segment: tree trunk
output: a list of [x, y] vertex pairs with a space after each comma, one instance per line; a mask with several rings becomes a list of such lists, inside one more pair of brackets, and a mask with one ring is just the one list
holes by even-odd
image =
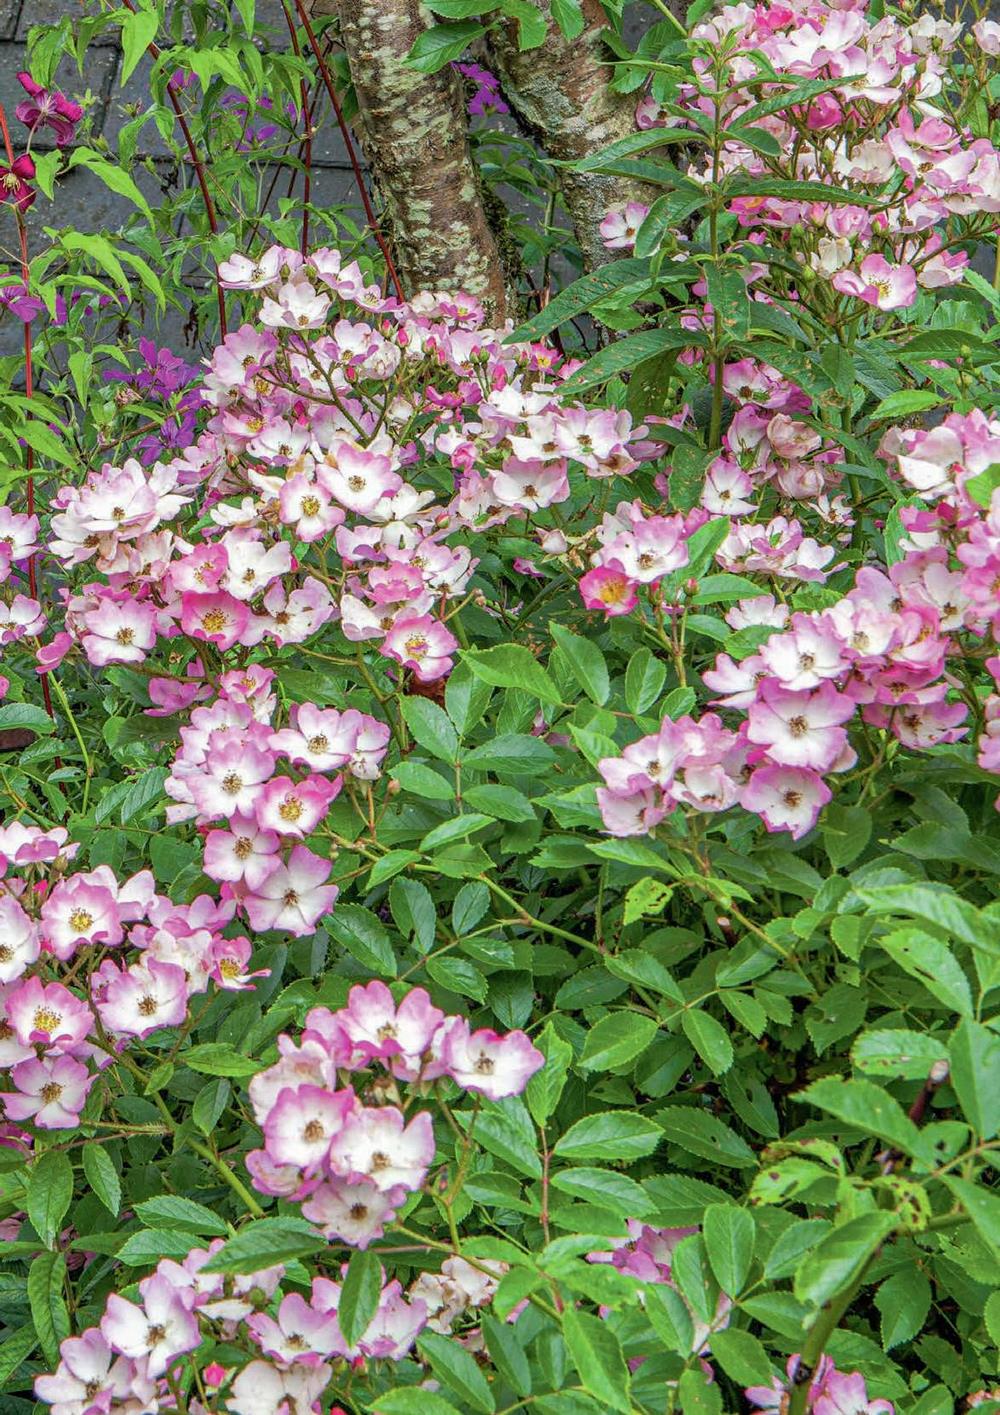
[[[549, 31], [542, 47], [526, 51], [518, 50], [518, 29], [515, 20], [504, 20], [488, 34], [489, 59], [501, 78], [505, 96], [547, 156], [558, 161], [576, 161], [635, 131], [635, 95], [619, 95], [609, 89], [611, 54], [599, 36], [608, 23], [599, 0], [581, 0], [586, 26], [578, 38], [567, 40], [553, 19], [549, 0], [532, 0], [532, 4], [545, 16]], [[598, 227], [609, 207], [649, 197], [648, 190], [630, 179], [559, 169], [563, 192], [587, 271], [609, 262], [618, 254], [605, 249]]]
[[[400, 274], [408, 295], [421, 290], [464, 290], [481, 299], [491, 320], [503, 320], [507, 310], [504, 268], [496, 240], [486, 218], [479, 181], [469, 152], [464, 95], [460, 79], [448, 65], [434, 75], [424, 75], [403, 64], [415, 38], [434, 21], [419, 0], [336, 0], [335, 10], [359, 105], [359, 127], [364, 151], [386, 207]], [[331, 12], [331, 0], [314, 0], [315, 13]]]

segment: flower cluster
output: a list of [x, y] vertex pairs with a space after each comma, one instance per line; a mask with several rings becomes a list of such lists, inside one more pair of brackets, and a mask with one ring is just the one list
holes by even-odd
[[[54, 1415], [80, 1415], [97, 1410], [107, 1415], [172, 1406], [176, 1379], [189, 1360], [197, 1366], [200, 1388], [233, 1415], [270, 1415], [283, 1410], [310, 1410], [331, 1381], [331, 1360], [402, 1360], [426, 1322], [427, 1311], [420, 1299], [406, 1300], [397, 1281], [383, 1282], [375, 1314], [361, 1336], [352, 1344], [345, 1339], [338, 1321], [342, 1285], [322, 1275], [313, 1279], [309, 1299], [294, 1291], [281, 1296], [278, 1288], [286, 1271], [281, 1264], [233, 1278], [211, 1270], [212, 1260], [223, 1246], [221, 1238], [205, 1249], [195, 1248], [181, 1262], [165, 1258], [138, 1285], [138, 1302], [112, 1293], [99, 1324], [61, 1342], [58, 1370], [36, 1378], [35, 1393], [52, 1407]], [[229, 1353], [237, 1342], [249, 1349], [250, 1359], [238, 1369], [202, 1359], [199, 1352], [221, 1340]], [[208, 1407], [193, 1399], [188, 1408], [203, 1415]]]
[[[278, 1039], [280, 1061], [252, 1078], [250, 1096], [265, 1148], [250, 1153], [246, 1161], [258, 1190], [300, 1202], [304, 1216], [317, 1224], [327, 1236], [363, 1248], [381, 1235], [409, 1194], [421, 1189], [436, 1152], [431, 1113], [421, 1110], [407, 1119], [406, 1108], [396, 1104], [399, 1081], [417, 1088], [446, 1077], [465, 1090], [494, 1100], [519, 1094], [545, 1059], [520, 1030], [501, 1036], [488, 1029], [473, 1030], [464, 1016], [444, 1016], [422, 988], [414, 988], [397, 1005], [388, 987], [378, 981], [352, 988], [347, 1005], [336, 1012], [320, 1007], [309, 1011], [299, 1042], [284, 1034]], [[354, 1085], [338, 1087], [339, 1073], [367, 1073], [376, 1062], [384, 1077], [361, 1075], [366, 1094], [379, 1097], [380, 1105], [362, 1104]]]
[[[180, 1026], [187, 1018], [189, 999], [213, 986], [225, 990], [245, 990], [261, 972], [250, 972], [251, 943], [244, 935], [226, 936], [236, 908], [234, 899], [216, 902], [203, 894], [185, 906], [156, 893], [152, 873], [146, 869], [121, 882], [106, 864], [82, 873], [68, 868], [77, 849], [61, 827], [47, 832], [13, 821], [0, 830], [0, 856], [6, 877], [0, 887], [0, 1062], [14, 1088], [0, 1093], [7, 1120], [47, 1129], [75, 1128], [97, 1074], [133, 1039], [143, 1039], [159, 1028]], [[80, 966], [110, 952], [90, 973], [84, 986], [73, 980]]]

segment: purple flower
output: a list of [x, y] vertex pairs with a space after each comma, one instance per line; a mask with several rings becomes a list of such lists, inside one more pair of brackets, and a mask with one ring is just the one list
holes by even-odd
[[500, 115], [507, 114], [511, 111], [501, 96], [499, 82], [494, 74], [474, 62], [463, 63], [455, 62], [451, 66], [476, 88], [468, 102], [468, 112], [471, 117], [484, 116], [491, 112]]
[[44, 308], [44, 302], [38, 298], [29, 295], [26, 286], [22, 283], [0, 285], [0, 308], [6, 308], [18, 319], [26, 324], [31, 322]]
[[29, 96], [15, 107], [16, 117], [33, 132], [39, 127], [48, 126], [53, 130], [57, 147], [63, 147], [72, 142], [78, 125], [84, 116], [82, 107], [69, 99], [57, 90], [48, 90], [36, 83], [28, 72], [19, 72], [16, 77]]

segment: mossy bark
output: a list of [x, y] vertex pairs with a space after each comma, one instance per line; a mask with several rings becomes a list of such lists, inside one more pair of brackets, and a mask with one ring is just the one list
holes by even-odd
[[482, 300], [492, 320], [504, 318], [507, 307], [503, 262], [485, 213], [479, 183], [468, 145], [464, 94], [460, 79], [448, 65], [434, 75], [423, 75], [403, 63], [416, 37], [434, 21], [419, 0], [336, 0], [335, 9], [357, 96], [361, 142], [373, 176], [385, 203], [400, 274], [408, 295], [421, 290], [465, 290]]
[[[553, 19], [549, 0], [530, 0], [546, 19], [549, 32], [542, 47], [525, 51], [518, 50], [518, 28], [514, 20], [501, 21], [488, 35], [488, 57], [501, 78], [505, 97], [547, 156], [560, 161], [576, 161], [635, 131], [635, 97], [616, 94], [609, 88], [611, 53], [600, 37], [608, 22], [599, 0], [581, 0], [586, 27], [576, 39], [566, 39]], [[616, 257], [604, 247], [598, 226], [610, 206], [649, 197], [649, 191], [632, 180], [590, 173], [575, 173], [562, 169], [559, 178], [586, 269], [593, 269]]]

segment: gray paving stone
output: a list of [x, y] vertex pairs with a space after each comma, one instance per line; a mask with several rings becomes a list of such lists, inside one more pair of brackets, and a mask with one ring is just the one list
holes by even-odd
[[7, 39], [12, 35], [16, 25], [21, 4], [21, 0], [0, 0], [0, 39]]

